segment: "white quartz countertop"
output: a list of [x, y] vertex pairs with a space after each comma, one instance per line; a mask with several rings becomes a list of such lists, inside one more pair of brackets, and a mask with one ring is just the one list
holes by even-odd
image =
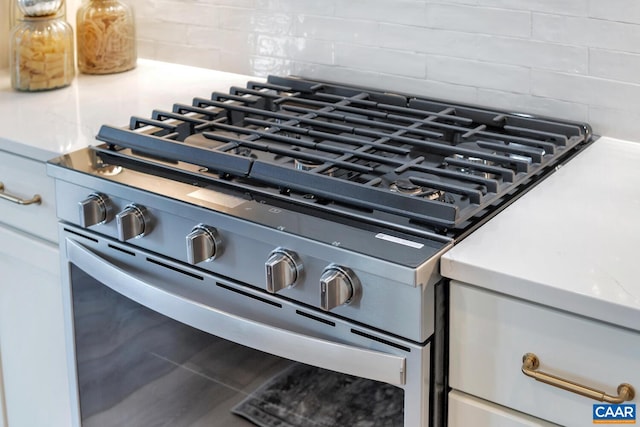
[[109, 75], [90, 75], [78, 74], [70, 87], [42, 92], [19, 92], [11, 89], [9, 69], [0, 70], [0, 149], [38, 160], [45, 161], [64, 153], [98, 143], [94, 138], [102, 124], [121, 126], [127, 125], [131, 116], [149, 117], [155, 108], [170, 111], [174, 103], [191, 104], [193, 97], [209, 97], [212, 91], [228, 92], [230, 85], [245, 86], [248, 80], [263, 80], [240, 75], [199, 68], [142, 59], [138, 59], [138, 67], [131, 71]]
[[602, 137], [536, 187], [453, 248], [441, 259], [441, 271], [444, 276], [466, 282], [484, 288], [640, 331], [640, 144]]

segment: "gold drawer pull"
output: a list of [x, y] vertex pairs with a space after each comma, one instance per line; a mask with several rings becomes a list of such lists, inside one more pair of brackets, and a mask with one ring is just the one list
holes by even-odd
[[0, 199], [8, 200], [9, 201], [20, 205], [41, 204], [41, 199], [40, 195], [36, 194], [32, 198], [27, 200], [8, 194], [4, 192], [4, 184], [0, 181]]
[[562, 389], [599, 401], [615, 404], [619, 404], [623, 402], [633, 400], [635, 394], [635, 390], [630, 384], [624, 383], [620, 384], [617, 389], [618, 395], [614, 396], [609, 395], [604, 392], [572, 382], [568, 380], [549, 374], [543, 372], [537, 371], [540, 363], [538, 357], [532, 353], [526, 353], [523, 357], [522, 372], [526, 375], [546, 384]]

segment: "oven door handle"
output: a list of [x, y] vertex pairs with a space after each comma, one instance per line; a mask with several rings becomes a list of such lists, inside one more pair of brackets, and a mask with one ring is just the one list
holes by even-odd
[[265, 324], [210, 307], [153, 285], [123, 270], [74, 240], [65, 238], [67, 260], [89, 274], [94, 278], [115, 291], [147, 307], [191, 326], [227, 340], [271, 354], [319, 367], [355, 376], [380, 381], [402, 387], [406, 382], [406, 357], [399, 356], [308, 336]]

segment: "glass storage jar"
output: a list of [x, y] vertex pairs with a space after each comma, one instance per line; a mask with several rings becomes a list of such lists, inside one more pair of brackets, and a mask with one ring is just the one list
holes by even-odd
[[116, 73], [132, 69], [136, 66], [137, 55], [133, 9], [128, 5], [118, 0], [88, 0], [78, 8], [76, 22], [78, 57], [78, 67], [81, 72], [91, 74], [103, 74]]
[[73, 80], [75, 73], [73, 29], [59, 14], [54, 16], [36, 17], [23, 17], [19, 19], [11, 32], [10, 57], [11, 83], [13, 88], [22, 91], [35, 91], [52, 89], [68, 86]]

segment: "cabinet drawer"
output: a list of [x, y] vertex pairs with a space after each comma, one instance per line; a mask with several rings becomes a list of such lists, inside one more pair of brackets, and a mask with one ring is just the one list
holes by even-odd
[[454, 390], [449, 393], [448, 398], [448, 427], [467, 427], [471, 426], [478, 427], [559, 427], [558, 425], [546, 422], [538, 418], [532, 417], [472, 396]]
[[[618, 384], [628, 383], [635, 387], [636, 395], [640, 388], [640, 333], [595, 321], [458, 283], [451, 284], [450, 343], [450, 386], [455, 389], [548, 421], [568, 426], [582, 426], [592, 424], [593, 405], [596, 401], [535, 380], [522, 373], [522, 358], [525, 353], [535, 353], [541, 362], [538, 370], [583, 385], [600, 390], [610, 395], [617, 395]], [[639, 403], [637, 398], [628, 403]]]
[[36, 236], [57, 243], [57, 233], [54, 194], [54, 180], [46, 175], [46, 165], [41, 162], [32, 160], [6, 152], [0, 150], [0, 181], [4, 186], [3, 192], [22, 199], [30, 199], [37, 193], [41, 198], [41, 204], [22, 205], [0, 198], [0, 222], [19, 229]]

